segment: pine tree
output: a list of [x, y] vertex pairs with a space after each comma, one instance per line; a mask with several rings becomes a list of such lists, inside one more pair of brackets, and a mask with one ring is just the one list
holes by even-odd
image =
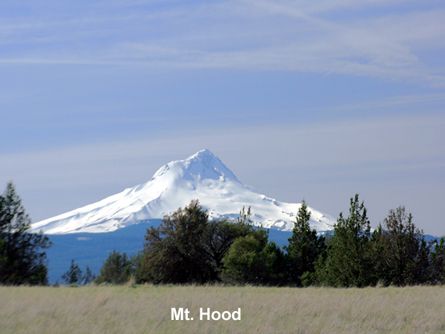
[[0, 284], [9, 284], [13, 285], [24, 284], [47, 284], [46, 254], [44, 250], [50, 246], [50, 242], [46, 236], [36, 233], [29, 233], [31, 221], [29, 217], [26, 213], [19, 196], [18, 196], [12, 183], [8, 183], [5, 192], [0, 198]]
[[379, 224], [376, 229], [372, 232], [369, 246], [369, 250], [370, 256], [373, 260], [372, 277], [372, 281], [379, 284], [388, 285], [384, 279], [387, 274], [386, 271], [385, 252], [386, 252], [384, 244], [382, 241], [386, 233], [383, 229], [381, 225]]
[[66, 284], [71, 285], [77, 285], [81, 284], [82, 276], [82, 272], [80, 268], [77, 263], [73, 260], [71, 260], [71, 263], [69, 269], [63, 274], [62, 279]]
[[374, 277], [372, 270], [373, 266], [370, 249], [370, 223], [367, 216], [367, 211], [363, 202], [360, 203], [358, 195], [355, 195], [350, 201], [349, 217], [345, 218], [341, 213], [334, 228], [334, 235], [331, 240], [328, 249], [327, 257], [325, 262], [317, 266], [317, 278], [322, 284], [341, 287], [347, 287], [354, 286], [361, 287], [376, 283], [372, 281]]
[[241, 210], [238, 218], [237, 221], [240, 224], [246, 224], [251, 225], [252, 223], [251, 216], [252, 214], [250, 205], [247, 209], [243, 206]]
[[445, 238], [441, 238], [439, 241], [437, 240], [434, 241], [431, 254], [431, 282], [434, 284], [445, 284]]
[[415, 266], [413, 278], [409, 284], [423, 284], [427, 283], [430, 279], [430, 249], [427, 244], [422, 235], [422, 240], [421, 240], [415, 260]]
[[87, 266], [81, 280], [81, 282], [84, 286], [85, 285], [89, 284], [94, 281], [96, 277], [95, 276], [91, 270], [89, 266]]
[[[305, 278], [309, 278], [311, 273], [315, 272], [315, 263], [325, 250], [325, 241], [323, 236], [317, 236], [317, 232], [311, 228], [309, 223], [311, 214], [308, 210], [306, 203], [303, 201], [297, 215], [292, 234], [287, 247], [289, 266], [290, 282], [300, 286], [303, 284], [302, 277], [306, 272]], [[305, 284], [309, 284], [310, 282], [306, 280]]]
[[406, 212], [405, 207], [399, 207], [394, 210], [390, 210], [389, 215], [385, 218], [383, 228], [379, 227], [380, 232], [379, 236], [374, 237], [375, 241], [375, 247], [378, 247], [378, 251], [374, 253], [375, 258], [376, 270], [380, 280], [384, 285], [395, 285], [399, 286], [417, 284], [423, 284], [429, 280], [429, 248], [424, 240], [422, 231], [416, 228], [411, 214]]

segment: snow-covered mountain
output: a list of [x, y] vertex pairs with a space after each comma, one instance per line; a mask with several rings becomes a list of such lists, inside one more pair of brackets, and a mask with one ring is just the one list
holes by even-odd
[[[33, 224], [33, 231], [42, 231], [49, 234], [61, 234], [83, 232], [111, 232], [127, 226], [152, 219], [158, 219], [174, 211], [178, 208], [186, 206], [191, 200], [198, 199], [203, 207], [207, 209], [211, 218], [224, 218], [234, 219], [239, 216], [240, 208], [245, 207], [251, 207], [253, 224], [260, 226], [291, 231], [300, 203], [284, 203], [258, 193], [241, 183], [235, 175], [221, 160], [208, 150], [204, 149], [184, 160], [173, 161], [160, 168], [148, 182], [128, 189], [97, 202]], [[310, 208], [313, 228], [320, 232], [331, 230], [335, 221], [330, 217], [320, 212]]]

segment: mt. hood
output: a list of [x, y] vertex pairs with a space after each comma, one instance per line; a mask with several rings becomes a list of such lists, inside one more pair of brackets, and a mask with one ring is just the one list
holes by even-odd
[[[214, 219], [223, 218], [236, 219], [242, 207], [251, 207], [252, 214], [251, 218], [254, 225], [285, 230], [292, 230], [296, 215], [301, 203], [284, 203], [255, 192], [250, 188], [241, 183], [235, 175], [221, 160], [208, 150], [202, 150], [184, 160], [173, 161], [160, 168], [148, 182], [128, 189], [97, 202], [39, 222], [32, 224], [32, 231], [42, 231], [49, 234], [60, 234], [84, 232], [96, 233], [101, 232], [111, 232], [124, 227], [153, 219], [159, 219], [181, 207], [186, 206], [192, 199], [198, 199], [203, 207], [208, 210], [209, 216]], [[319, 232], [333, 230], [334, 219], [309, 207], [311, 214], [311, 226]]]

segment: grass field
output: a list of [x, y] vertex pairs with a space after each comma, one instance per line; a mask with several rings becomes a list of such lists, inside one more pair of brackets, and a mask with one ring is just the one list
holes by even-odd
[[[360, 289], [341, 289], [319, 288], [296, 289], [290, 288], [163, 286], [111, 287], [92, 287], [79, 288], [61, 287], [0, 287], [0, 333], [151, 333], [350, 333], [445, 333], [445, 287], [372, 288]], [[241, 308], [242, 321], [198, 321], [198, 309], [201, 307], [223, 311]], [[196, 318], [192, 321], [170, 321], [171, 307], [188, 307]]]

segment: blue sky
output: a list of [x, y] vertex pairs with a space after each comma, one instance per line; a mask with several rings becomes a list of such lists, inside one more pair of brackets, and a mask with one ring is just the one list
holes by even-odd
[[413, 213], [417, 224], [429, 233], [445, 234], [445, 218], [440, 213], [445, 193], [445, 8], [443, 1], [381, 0], [278, 1], [256, 0], [223, 1], [117, 0], [64, 1], [48, 0], [28, 2], [5, 0], [0, 5], [0, 183], [14, 179], [33, 219], [39, 220], [99, 199], [131, 185], [147, 181], [158, 167], [168, 161], [185, 157], [204, 147], [211, 149], [246, 183], [267, 194], [283, 201], [298, 201], [304, 198], [313, 206], [334, 216], [347, 209], [348, 198], [358, 191], [366, 202], [374, 225], [383, 220], [388, 210], [403, 203]]

